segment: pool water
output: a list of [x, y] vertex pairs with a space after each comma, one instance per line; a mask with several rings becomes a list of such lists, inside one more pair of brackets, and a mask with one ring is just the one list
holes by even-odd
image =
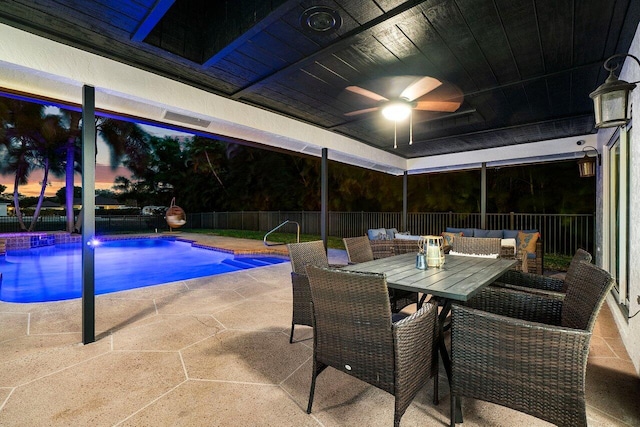
[[[102, 294], [182, 280], [231, 272], [251, 268], [286, 262], [286, 258], [256, 256], [257, 257], [236, 257], [232, 254], [193, 247], [190, 243], [163, 239], [133, 239], [129, 240], [116, 240], [101, 242], [95, 249], [95, 294]], [[20, 250], [9, 251], [4, 258], [0, 257], [0, 301], [21, 303], [55, 301], [81, 297], [82, 279], [81, 268], [82, 264], [80, 243], [75, 243]]]

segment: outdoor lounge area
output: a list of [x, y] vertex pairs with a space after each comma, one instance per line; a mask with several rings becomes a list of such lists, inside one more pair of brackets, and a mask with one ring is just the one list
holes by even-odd
[[[298, 325], [293, 345], [289, 343], [292, 302], [289, 262], [273, 266], [106, 295], [97, 297], [96, 343], [80, 345], [81, 307], [79, 300], [37, 304], [0, 304], [0, 421], [0, 425], [106, 425], [337, 426], [390, 426], [393, 421], [393, 396], [330, 368], [318, 377], [312, 415], [305, 414], [311, 377], [312, 329]], [[631, 426], [640, 424], [639, 385], [632, 364], [622, 344], [608, 307], [602, 308], [591, 341], [586, 384], [587, 417], [589, 426]], [[402, 426], [449, 425], [449, 390], [444, 369], [440, 369], [440, 405], [433, 405], [433, 388], [429, 382], [418, 394], [402, 418]], [[492, 404], [463, 398], [464, 426], [546, 426], [544, 421]], [[262, 242], [226, 239], [224, 246], [245, 250], [260, 248]], [[330, 263], [347, 264], [345, 251], [329, 250]], [[404, 308], [408, 312], [415, 311], [415, 305]], [[216, 239], [207, 237], [206, 245]]]

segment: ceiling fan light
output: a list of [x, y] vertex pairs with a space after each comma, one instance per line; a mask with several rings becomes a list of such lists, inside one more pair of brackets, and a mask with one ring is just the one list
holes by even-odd
[[393, 102], [384, 106], [381, 111], [384, 117], [389, 120], [395, 121], [395, 122], [403, 120], [410, 116], [411, 110], [411, 106], [406, 103], [400, 102]]

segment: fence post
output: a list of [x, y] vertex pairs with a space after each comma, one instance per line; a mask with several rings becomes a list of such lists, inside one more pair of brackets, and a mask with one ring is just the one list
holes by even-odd
[[514, 212], [510, 212], [509, 216], [510, 220], [510, 229], [513, 230], [515, 229], [515, 214]]

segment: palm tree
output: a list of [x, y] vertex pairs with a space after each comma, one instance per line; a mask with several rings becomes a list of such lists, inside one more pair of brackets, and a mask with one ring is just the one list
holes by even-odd
[[30, 152], [25, 139], [17, 138], [14, 140], [10, 139], [7, 145], [8, 149], [7, 163], [3, 169], [3, 174], [14, 174], [13, 201], [16, 215], [19, 225], [21, 231], [28, 231], [24, 223], [22, 213], [19, 202], [19, 186], [28, 184], [28, 179], [30, 174], [33, 169], [33, 165], [29, 162], [28, 158]]
[[[96, 141], [99, 134], [110, 148], [110, 165], [114, 170], [122, 163], [134, 172], [144, 169], [147, 160], [148, 142], [148, 136], [140, 126], [135, 123], [116, 120], [111, 118], [98, 116], [95, 121], [96, 127]], [[62, 116], [67, 128], [67, 135], [65, 149], [66, 155], [64, 163], [66, 172], [66, 192], [65, 196], [66, 222], [66, 228], [67, 232], [73, 232], [75, 227], [73, 209], [73, 202], [74, 176], [75, 172], [81, 172], [81, 161], [79, 157], [81, 150], [81, 112], [66, 110], [61, 110]]]
[[44, 173], [39, 197], [29, 229], [29, 231], [34, 231], [36, 224], [44, 198], [46, 188], [49, 183], [49, 174], [50, 172], [57, 176], [64, 174], [64, 169], [62, 160], [66, 139], [66, 131], [62, 126], [60, 116], [56, 115], [48, 115], [43, 118], [40, 129], [34, 133], [32, 142], [34, 155], [34, 159], [39, 167], [43, 169]]
[[61, 110], [62, 119], [66, 123], [67, 131], [65, 150], [65, 201], [66, 223], [66, 231], [70, 233], [74, 231], [75, 222], [74, 221], [74, 211], [73, 207], [74, 195], [74, 174], [81, 171], [79, 158], [80, 148], [80, 123], [82, 114], [80, 112], [67, 110]]
[[43, 106], [14, 99], [6, 98], [0, 111], [0, 119], [2, 123], [2, 129], [1, 140], [7, 151], [7, 155], [2, 167], [2, 174], [14, 174], [14, 183], [13, 198], [15, 210], [21, 231], [27, 231], [19, 204], [19, 186], [27, 184], [30, 174], [36, 167], [38, 154], [36, 141], [42, 142], [44, 138], [41, 133], [44, 127], [43, 112]]
[[107, 117], [96, 117], [96, 136], [99, 134], [110, 148], [110, 166], [115, 170], [121, 163], [135, 174], [144, 171], [149, 161], [149, 136], [137, 123], [112, 119]]

